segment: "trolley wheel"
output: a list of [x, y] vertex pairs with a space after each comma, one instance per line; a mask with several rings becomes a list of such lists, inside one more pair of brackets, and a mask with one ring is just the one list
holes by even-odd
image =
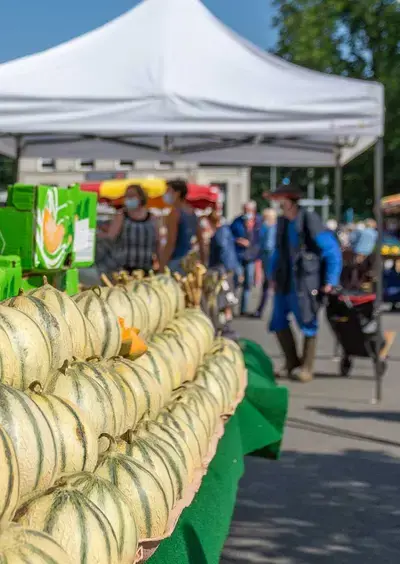
[[348, 357], [343, 357], [340, 362], [340, 375], [344, 377], [348, 377], [350, 373], [352, 366], [352, 360]]

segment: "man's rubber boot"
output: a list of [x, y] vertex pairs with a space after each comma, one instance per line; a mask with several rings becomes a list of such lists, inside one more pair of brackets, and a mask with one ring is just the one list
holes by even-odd
[[305, 337], [304, 344], [303, 353], [302, 364], [300, 368], [292, 372], [290, 376], [291, 379], [298, 381], [302, 383], [307, 383], [313, 380], [313, 371], [316, 352], [316, 347], [317, 341], [316, 337]]
[[276, 333], [277, 338], [285, 359], [285, 363], [283, 367], [277, 371], [275, 371], [275, 378], [287, 378], [291, 375], [292, 371], [299, 367], [301, 364], [299, 357], [298, 357], [295, 339], [293, 334], [290, 328], [288, 328], [283, 330]]

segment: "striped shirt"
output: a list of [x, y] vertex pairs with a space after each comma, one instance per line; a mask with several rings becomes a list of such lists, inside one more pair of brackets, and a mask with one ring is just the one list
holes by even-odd
[[151, 270], [153, 265], [153, 255], [156, 251], [156, 228], [154, 220], [149, 214], [142, 220], [134, 220], [124, 213], [124, 219], [120, 235], [115, 241], [105, 240], [101, 239], [97, 241], [96, 250], [96, 264], [100, 271], [104, 272], [109, 274], [121, 270], [132, 270], [139, 269], [147, 271]]
[[120, 247], [122, 267], [126, 270], [142, 269], [148, 271], [152, 269], [153, 263], [153, 256], [156, 251], [156, 227], [153, 219], [149, 213], [143, 220], [133, 220], [125, 213], [122, 229], [118, 241]]

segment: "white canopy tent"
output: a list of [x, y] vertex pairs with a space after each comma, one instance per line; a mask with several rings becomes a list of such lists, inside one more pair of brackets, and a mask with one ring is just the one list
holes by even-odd
[[233, 163], [298, 166], [334, 166], [338, 161], [342, 166], [370, 146], [383, 134], [383, 87], [378, 84], [322, 74], [290, 64], [253, 46], [235, 34], [212, 15], [199, 0], [145, 0], [136, 8], [96, 30], [45, 52], [0, 65], [0, 132], [3, 137], [1, 149], [11, 155], [18, 154], [17, 143], [10, 138], [19, 138], [19, 149], [27, 156], [98, 158], [117, 155], [121, 158], [198, 161], [223, 164]]
[[341, 167], [376, 143], [376, 200], [381, 198], [384, 119], [384, 92], [381, 84], [328, 75], [301, 68], [260, 50], [234, 33], [213, 16], [199, 0], [144, 0], [138, 7], [100, 28], [45, 52], [0, 65], [0, 153], [15, 157], [72, 157], [85, 159], [106, 158], [195, 162], [213, 164], [271, 165], [297, 167], [335, 167], [336, 213], [340, 215], [341, 187]]

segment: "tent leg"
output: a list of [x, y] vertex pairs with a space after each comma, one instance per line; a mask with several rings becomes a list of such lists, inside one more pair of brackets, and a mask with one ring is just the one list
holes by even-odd
[[[277, 187], [277, 180], [278, 174], [277, 167], [273, 166], [271, 167], [270, 168], [270, 188], [271, 192], [275, 192]], [[272, 199], [271, 204], [272, 208], [277, 210], [279, 206], [279, 204], [273, 200]]]
[[338, 151], [336, 162], [334, 179], [335, 201], [335, 218], [339, 226], [342, 219], [342, 179], [343, 181], [342, 168], [340, 162], [340, 152]]
[[[381, 200], [383, 196], [383, 171], [384, 149], [383, 138], [381, 137], [376, 142], [374, 150], [374, 185], [375, 207], [375, 214], [378, 230], [378, 240], [376, 248], [376, 274], [377, 278], [376, 285], [376, 301], [375, 305], [379, 331], [378, 330], [377, 354], [379, 360], [379, 353], [382, 347], [381, 336], [381, 309], [383, 297], [383, 263], [381, 254], [381, 250], [383, 238], [383, 218], [381, 204]], [[372, 400], [374, 404], [379, 403], [382, 399], [382, 372], [380, 369], [380, 362], [375, 363], [375, 387], [374, 396]]]

